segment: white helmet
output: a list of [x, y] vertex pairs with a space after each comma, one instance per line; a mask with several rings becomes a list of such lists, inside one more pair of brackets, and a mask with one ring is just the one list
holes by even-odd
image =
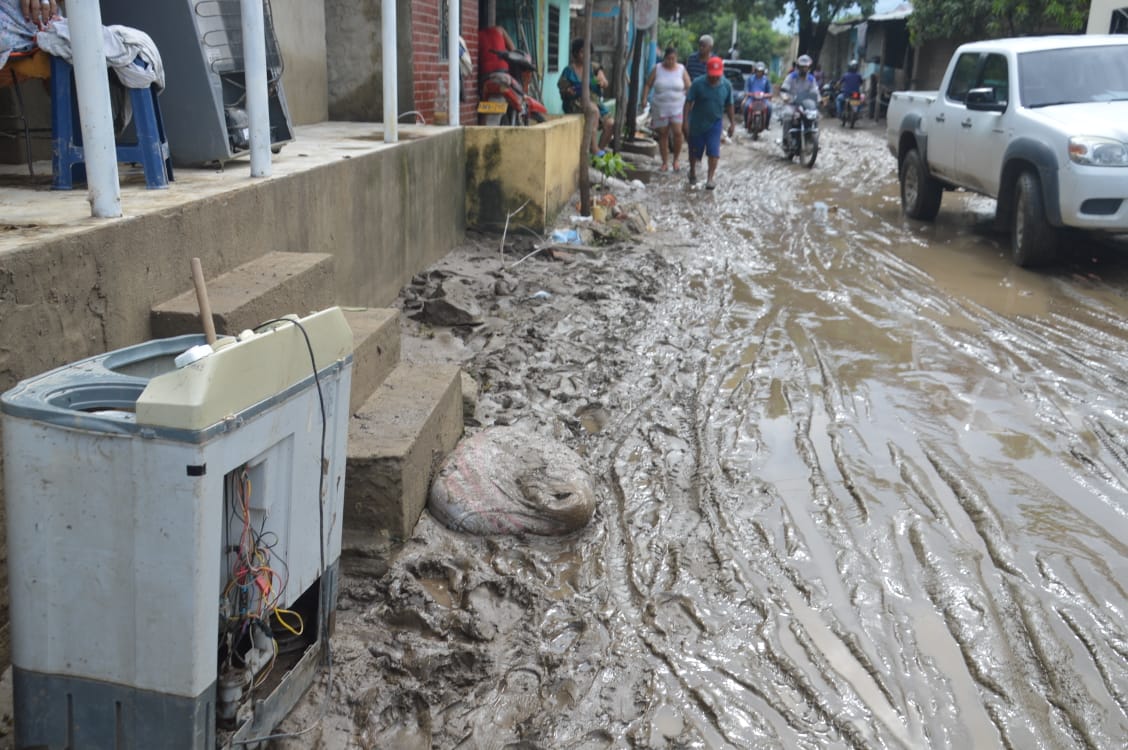
[[798, 59], [796, 63], [798, 67], [805, 67], [810, 68], [813, 62], [812, 59], [809, 55], [803, 54]]

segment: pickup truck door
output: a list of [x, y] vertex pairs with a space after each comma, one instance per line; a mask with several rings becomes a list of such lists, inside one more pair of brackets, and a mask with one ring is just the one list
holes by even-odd
[[961, 184], [994, 197], [998, 195], [1002, 158], [1006, 149], [1007, 139], [1005, 131], [1008, 114], [1014, 109], [1009, 100], [1010, 84], [1007, 58], [1003, 54], [991, 53], [985, 55], [973, 88], [990, 88], [994, 90], [996, 102], [1008, 102], [1008, 110], [1003, 112], [965, 110], [960, 116], [956, 153], [956, 178]]
[[930, 172], [959, 184], [957, 158], [959, 138], [967, 112], [964, 102], [968, 92], [975, 84], [981, 61], [980, 53], [962, 53], [954, 63], [947, 85], [939, 94], [927, 113], [928, 119], [923, 125], [927, 135], [927, 161]]

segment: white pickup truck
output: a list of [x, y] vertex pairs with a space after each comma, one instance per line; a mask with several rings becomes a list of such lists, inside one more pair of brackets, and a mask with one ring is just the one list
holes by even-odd
[[913, 219], [931, 220], [937, 215], [944, 189], [963, 188], [997, 199], [996, 223], [1011, 230], [1013, 261], [1024, 268], [1053, 261], [1063, 227], [1112, 233], [1128, 233], [1128, 35], [1081, 35], [1005, 39], [964, 44], [954, 52], [938, 92], [894, 92], [887, 111], [887, 143], [898, 162], [903, 211]]

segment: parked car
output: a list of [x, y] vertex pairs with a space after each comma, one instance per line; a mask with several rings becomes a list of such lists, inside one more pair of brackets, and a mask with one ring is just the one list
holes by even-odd
[[735, 94], [739, 96], [743, 94], [745, 82], [745, 76], [751, 76], [754, 70], [755, 61], [737, 60], [729, 60], [727, 59], [723, 61], [724, 65], [724, 74], [732, 86]]
[[996, 222], [1010, 230], [1013, 262], [1024, 267], [1052, 262], [1056, 254], [1061, 228], [1071, 228], [1110, 233], [1128, 233], [1128, 35], [1088, 35], [1020, 38], [977, 42], [958, 47], [950, 62], [938, 92], [894, 92], [887, 112], [887, 143], [898, 163], [903, 211], [914, 219], [931, 220], [936, 216], [945, 190], [960, 187], [997, 199]]

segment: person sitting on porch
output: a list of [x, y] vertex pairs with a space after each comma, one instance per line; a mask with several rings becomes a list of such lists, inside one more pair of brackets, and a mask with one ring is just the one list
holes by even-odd
[[[590, 150], [592, 154], [599, 154], [605, 150], [614, 132], [614, 120], [610, 115], [609, 110], [602, 100], [602, 94], [608, 83], [603, 71], [593, 67], [590, 83], [591, 98], [588, 112], [593, 121], [593, 126]], [[582, 90], [580, 82], [584, 71], [585, 40], [579, 37], [571, 43], [571, 63], [562, 73], [558, 83], [558, 87], [562, 100], [564, 112], [568, 114], [582, 114]]]
[[36, 48], [36, 34], [58, 15], [58, 6], [56, 0], [0, 0], [0, 67], [6, 64], [9, 56], [12, 52], [24, 52]]

